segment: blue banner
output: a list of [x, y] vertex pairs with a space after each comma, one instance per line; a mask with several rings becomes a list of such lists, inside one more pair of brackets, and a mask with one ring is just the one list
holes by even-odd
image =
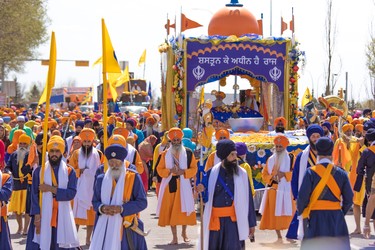
[[222, 41], [219, 43], [214, 43], [209, 40], [187, 39], [186, 46], [186, 73], [187, 91], [194, 91], [196, 87], [206, 83], [215, 81], [227, 75], [241, 75], [245, 74], [264, 82], [268, 82], [276, 84], [282, 93], [284, 90], [284, 68], [286, 61], [286, 57], [287, 41], [276, 41], [272, 43], [267, 42], [263, 44], [261, 41], [251, 41], [232, 42]]

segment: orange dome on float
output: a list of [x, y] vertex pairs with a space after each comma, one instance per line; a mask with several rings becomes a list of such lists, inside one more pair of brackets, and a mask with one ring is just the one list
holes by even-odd
[[226, 36], [235, 35], [238, 37], [242, 35], [250, 33], [261, 34], [259, 30], [258, 24], [257, 20], [253, 14], [245, 8], [244, 8], [242, 4], [238, 4], [238, 1], [232, 0], [230, 4], [228, 4], [223, 8], [216, 12], [211, 19], [208, 28], [208, 35], [219, 35]]

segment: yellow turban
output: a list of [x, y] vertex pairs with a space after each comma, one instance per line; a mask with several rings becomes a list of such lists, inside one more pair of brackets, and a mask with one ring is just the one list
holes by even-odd
[[127, 145], [126, 139], [120, 134], [115, 134], [111, 136], [108, 141], [108, 146], [115, 144], [119, 144], [123, 146], [124, 147], [128, 146]]
[[19, 140], [18, 138], [19, 143], [24, 143], [29, 145], [30, 143], [31, 145], [31, 139], [28, 135], [24, 134], [22, 134], [19, 138]]
[[47, 150], [48, 152], [53, 149], [57, 149], [62, 153], [64, 153], [65, 149], [65, 143], [63, 139], [59, 136], [55, 135], [56, 136], [52, 136], [48, 142], [47, 146]]
[[343, 125], [342, 129], [344, 133], [348, 131], [348, 130], [352, 130], [353, 132], [354, 126], [351, 124], [347, 124]]
[[35, 124], [36, 126], [36, 122], [34, 120], [30, 120], [24, 124], [26, 125], [24, 126], [31, 128], [32, 129]]
[[126, 139], [128, 138], [129, 134], [129, 130], [125, 128], [121, 127], [118, 127], [113, 130], [113, 135], [121, 135]]
[[356, 124], [355, 126], [355, 130], [359, 130], [357, 131], [363, 132], [364, 126], [363, 124]]

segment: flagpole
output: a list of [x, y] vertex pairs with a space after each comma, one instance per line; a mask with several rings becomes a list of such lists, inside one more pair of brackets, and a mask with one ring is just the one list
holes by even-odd
[[[44, 177], [45, 165], [47, 145], [48, 122], [48, 119], [50, 111], [50, 101], [51, 91], [53, 87], [55, 79], [56, 61], [56, 47], [55, 34], [56, 33], [52, 32], [51, 40], [49, 65], [47, 81], [46, 88], [46, 107], [44, 120], [43, 127], [43, 137], [42, 156], [41, 169], [40, 184], [44, 184]], [[40, 210], [42, 210], [42, 193], [40, 190], [39, 195], [39, 200]]]
[[[103, 145], [104, 143], [104, 148], [105, 150], [107, 146], [108, 136], [107, 132], [108, 128], [107, 129], [108, 119], [107, 117], [108, 113], [108, 103], [107, 99], [108, 91], [107, 78], [106, 74], [107, 70], [107, 60], [105, 48], [106, 48], [105, 29], [106, 29], [104, 19], [102, 19], [102, 60], [103, 58], [102, 68], [103, 92], [103, 132], [104, 140]], [[104, 171], [106, 171], [108, 167], [107, 161], [108, 160], [104, 159]]]
[[143, 78], [145, 81], [145, 73], [146, 65], [146, 61], [144, 62], [143, 73]]

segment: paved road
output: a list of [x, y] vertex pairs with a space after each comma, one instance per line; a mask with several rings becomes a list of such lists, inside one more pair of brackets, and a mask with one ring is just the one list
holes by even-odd
[[[157, 218], [155, 214], [157, 202], [155, 193], [151, 191], [148, 195], [148, 208], [140, 214], [145, 223], [146, 230], [151, 229], [150, 233], [146, 238], [149, 249], [163, 249], [167, 250], [176, 249], [196, 249], [198, 239], [199, 221], [196, 227], [188, 227], [188, 235], [191, 239], [191, 243], [182, 243], [182, 237], [178, 238], [180, 244], [172, 246], [168, 245], [172, 238], [170, 228], [168, 227], [157, 227]], [[280, 242], [276, 242], [276, 233], [273, 231], [264, 231], [256, 230], [256, 242], [254, 243], [246, 242], [246, 249], [262, 249], [266, 250], [271, 249], [299, 249], [300, 243], [295, 243], [293, 244], [286, 241]], [[12, 236], [12, 242], [14, 250], [21, 250], [25, 249], [26, 237], [14, 234], [17, 230], [17, 224], [14, 218], [11, 217], [9, 221], [10, 225], [10, 229]], [[369, 243], [375, 242], [375, 237], [373, 234], [370, 240], [365, 239], [360, 235], [351, 238], [351, 246], [353, 250], [364, 249], [364, 250], [375, 249], [375, 247], [368, 247]], [[349, 228], [349, 232], [353, 231], [355, 227], [353, 216], [351, 213], [345, 217]], [[81, 244], [85, 244], [85, 236], [86, 232], [84, 228], [79, 229], [79, 237]], [[181, 227], [178, 227], [178, 235], [181, 235]], [[87, 249], [89, 248], [83, 245], [83, 249]], [[285, 235], [287, 231], [283, 231], [283, 235]]]

